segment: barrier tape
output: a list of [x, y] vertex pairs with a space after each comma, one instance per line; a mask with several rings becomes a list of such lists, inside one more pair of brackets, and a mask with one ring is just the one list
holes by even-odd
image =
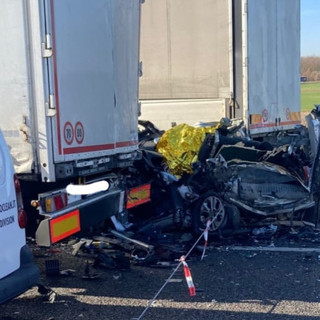
[[[189, 250], [186, 255], [183, 256], [183, 261], [181, 257], [180, 260], [180, 261], [176, 267], [168, 278], [162, 286], [155, 295], [148, 303], [148, 304], [138, 318], [134, 318], [131, 320], [141, 320], [145, 314], [149, 309], [153, 303], [155, 301], [162, 291], [170, 281], [173, 277], [174, 275], [183, 263], [187, 257], [188, 257], [204, 235], [205, 231], [209, 228], [213, 221], [211, 221], [209, 220], [208, 220], [206, 229], [204, 231], [198, 238], [193, 245]], [[209, 222], [209, 221], [210, 221], [210, 225]]]
[[204, 232], [203, 233], [204, 239], [205, 241], [203, 250], [201, 258], [201, 262], [202, 261], [205, 255], [206, 250], [208, 242], [208, 232], [210, 227], [212, 223], [213, 222], [209, 219], [208, 219], [206, 224], [206, 228]]
[[188, 287], [190, 296], [195, 296], [196, 294], [196, 292], [194, 284], [192, 278], [191, 272], [189, 268], [187, 262], [186, 264], [185, 257], [183, 256], [179, 259], [182, 261], [183, 265], [184, 273], [185, 277]]

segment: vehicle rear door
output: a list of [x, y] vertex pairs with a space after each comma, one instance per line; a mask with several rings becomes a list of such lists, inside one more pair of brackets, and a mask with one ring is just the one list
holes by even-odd
[[0, 251], [0, 279], [10, 274], [20, 267], [20, 251], [25, 242], [25, 231], [19, 227], [18, 220], [18, 213], [17, 202], [14, 184], [14, 171], [10, 154], [2, 134], [0, 130], [0, 244], [1, 242]]

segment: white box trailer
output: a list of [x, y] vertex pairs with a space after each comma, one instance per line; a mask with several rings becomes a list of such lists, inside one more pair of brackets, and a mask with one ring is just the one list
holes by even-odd
[[[138, 130], [137, 125], [139, 109], [138, 93], [139, 63], [140, 0], [0, 0], [0, 105], [1, 111], [0, 126], [11, 151], [16, 171], [21, 180], [33, 180], [32, 189], [43, 190], [51, 189], [49, 181], [64, 187], [74, 179], [83, 181], [94, 174], [97, 181], [104, 174], [116, 168], [127, 166], [137, 157], [138, 141]], [[89, 203], [93, 203], [112, 195], [112, 203], [119, 201], [121, 190], [115, 188], [94, 199], [72, 199], [76, 203], [61, 210], [63, 196], [46, 217], [52, 218], [63, 216]], [[112, 204], [110, 215], [120, 208]], [[26, 192], [32, 192], [27, 184]]]
[[155, 122], [161, 129], [169, 128], [172, 122], [194, 124], [200, 121], [208, 122], [219, 121], [221, 117], [242, 118], [246, 121], [251, 134], [257, 135], [280, 130], [290, 129], [300, 122], [300, 0], [172, 0], [164, 1], [148, 0], [142, 8], [140, 54], [143, 65], [143, 75], [140, 81], [140, 98], [142, 105], [142, 118]]
[[1, 67], [0, 94], [2, 115], [0, 124], [15, 161], [15, 168], [18, 173], [41, 173], [42, 181], [55, 181], [60, 178], [67, 177], [84, 168], [92, 166], [92, 159], [96, 159], [95, 163], [107, 164], [113, 160], [115, 154], [134, 152], [137, 148], [138, 86], [139, 0], [131, 0], [32, 0], [28, 1], [14, 0], [4, 0], [0, 3], [1, 25], [0, 32], [2, 44], [0, 55]]

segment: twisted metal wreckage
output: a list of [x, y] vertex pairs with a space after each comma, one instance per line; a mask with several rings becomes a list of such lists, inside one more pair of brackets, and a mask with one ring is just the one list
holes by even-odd
[[[318, 141], [320, 122], [320, 107], [316, 106], [306, 118], [307, 126], [297, 126], [295, 130], [277, 133], [254, 139], [250, 139], [241, 120], [222, 119], [219, 124], [203, 124], [194, 127], [183, 124], [174, 127], [165, 132], [159, 130], [149, 121], [139, 121], [140, 145], [141, 159], [136, 161], [127, 174], [134, 185], [150, 184], [150, 201], [136, 207], [128, 208], [128, 217], [120, 221], [119, 217], [112, 217], [111, 232], [81, 243], [89, 246], [96, 241], [100, 243], [107, 243], [131, 253], [131, 257], [137, 261], [153, 263], [164, 258], [179, 258], [186, 249], [183, 244], [193, 240], [192, 235], [199, 236], [207, 229], [210, 235], [233, 235], [242, 230], [252, 230], [259, 226], [277, 222], [291, 225], [295, 222], [316, 228], [319, 220], [319, 147]], [[164, 244], [176, 244], [177, 233], [181, 244], [166, 251]], [[101, 254], [97, 260], [100, 264], [107, 258]], [[273, 233], [275, 229], [266, 228]], [[207, 220], [211, 221], [208, 229]]]
[[[319, 160], [318, 151], [319, 105], [307, 117], [307, 126], [297, 126], [294, 131], [281, 132], [253, 140], [248, 137], [242, 121], [223, 119], [217, 126], [195, 128], [185, 125], [176, 126], [164, 133], [150, 129], [150, 123], [143, 122], [145, 129], [142, 135], [141, 150], [144, 164], [153, 169], [170, 186], [178, 191], [175, 198], [181, 197], [184, 201], [175, 200], [176, 208], [174, 215], [174, 220], [181, 224], [179, 215], [183, 208], [183, 201], [185, 206], [185, 211], [191, 210], [191, 224], [194, 231], [203, 230], [207, 220], [210, 216], [213, 220], [211, 232], [228, 227], [236, 228], [250, 219], [266, 218], [271, 216], [281, 219], [295, 219], [308, 221], [314, 225], [318, 223], [317, 198], [319, 187]], [[150, 152], [150, 140], [154, 138], [155, 133], [160, 139]], [[159, 162], [155, 165], [151, 162], [155, 159]], [[182, 218], [186, 219], [186, 211]], [[148, 129], [150, 134], [145, 134]]]
[[[251, 140], [247, 135], [242, 121], [223, 119], [215, 126], [192, 127], [185, 125], [177, 126], [165, 132], [159, 130], [149, 121], [140, 121], [140, 145], [141, 159], [136, 161], [135, 165], [129, 168], [131, 181], [151, 183], [150, 201], [128, 210], [129, 218], [122, 221], [117, 217], [112, 217], [111, 229], [105, 233], [73, 243], [73, 255], [77, 255], [81, 248], [87, 261], [83, 279], [98, 279], [100, 275], [91, 269], [100, 267], [108, 269], [130, 269], [130, 262], [157, 268], [174, 268], [174, 271], [147, 306], [139, 318], [143, 316], [168, 282], [182, 264], [186, 268], [185, 259], [191, 256], [204, 238], [204, 246], [200, 246], [203, 259], [209, 234], [222, 236], [228, 233], [232, 237], [241, 229], [249, 230], [254, 240], [271, 240], [277, 230], [276, 222], [289, 222], [286, 224], [293, 227], [294, 222], [300, 222], [299, 226], [308, 226], [295, 235], [295, 239], [320, 243], [320, 234], [316, 232], [319, 220], [319, 205], [320, 175], [319, 168], [320, 150], [319, 146], [320, 106], [316, 107], [306, 118], [307, 126], [299, 126], [293, 131], [271, 135], [262, 140]], [[65, 271], [60, 271], [55, 260], [46, 262], [47, 274], [58, 274], [65, 275]], [[186, 279], [191, 297], [195, 293], [190, 271], [187, 270]], [[54, 302], [55, 293], [50, 289], [45, 295]], [[66, 270], [68, 274], [75, 270]], [[93, 262], [89, 264], [91, 257]]]

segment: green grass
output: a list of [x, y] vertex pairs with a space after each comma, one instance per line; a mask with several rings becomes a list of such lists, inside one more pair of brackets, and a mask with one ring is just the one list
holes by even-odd
[[311, 111], [313, 108], [315, 104], [320, 104], [320, 82], [304, 82], [306, 83], [301, 83], [301, 111]]

